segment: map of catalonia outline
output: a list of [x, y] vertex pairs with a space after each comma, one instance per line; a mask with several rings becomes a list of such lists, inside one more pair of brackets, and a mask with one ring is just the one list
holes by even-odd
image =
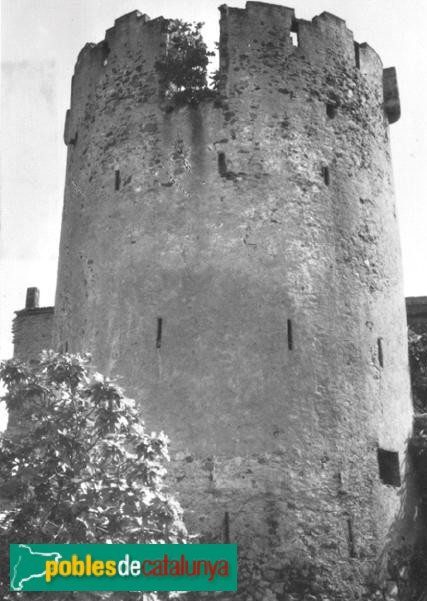
[[[30, 545], [18, 544], [19, 549], [25, 550], [25, 552], [19, 554], [18, 560], [13, 567], [13, 576], [10, 583], [10, 591], [22, 591], [24, 583], [34, 578], [40, 578], [46, 575], [46, 567], [43, 572], [26, 576], [23, 574], [18, 577], [19, 567], [24, 559], [24, 565], [30, 561], [34, 564], [34, 558], [29, 559], [27, 553], [29, 552], [30, 556], [43, 557], [44, 565], [47, 557], [57, 562], [62, 558], [62, 555], [56, 552], [51, 553], [35, 552], [32, 550]], [[27, 554], [27, 560], [25, 557]], [[16, 582], [17, 578], [19, 582]]]

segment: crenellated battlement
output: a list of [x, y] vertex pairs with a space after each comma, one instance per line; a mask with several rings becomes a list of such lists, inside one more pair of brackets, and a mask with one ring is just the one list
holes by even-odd
[[[107, 66], [106, 58], [111, 54], [111, 58], [115, 55], [120, 55], [125, 48], [128, 52], [136, 52], [147, 51], [152, 46], [154, 51], [157, 51], [156, 59], [165, 52], [158, 52], [159, 47], [165, 49], [166, 38], [169, 24], [174, 20], [160, 17], [151, 20], [148, 15], [136, 10], [122, 16], [114, 21], [114, 26], [106, 30], [105, 39], [98, 43], [87, 43], [79, 53], [74, 72], [74, 77], [79, 77], [82, 70], [99, 66]], [[152, 52], [147, 52], [148, 56]]]
[[[134, 10], [121, 16], [116, 19], [115, 18], [114, 27], [115, 27], [122, 23], [125, 23], [131, 21], [142, 19], [143, 23], [144, 22], [150, 21], [150, 17], [146, 14], [142, 13], [138, 10]], [[106, 30], [109, 31], [111, 30]]]
[[220, 6], [221, 18], [220, 48], [221, 52], [221, 69], [230, 71], [244, 58], [256, 61], [268, 54], [275, 59], [278, 65], [292, 56], [316, 65], [322, 64], [331, 70], [338, 66], [358, 69], [375, 83], [380, 84], [382, 66], [381, 61], [375, 51], [365, 44], [358, 44], [354, 40], [352, 31], [348, 29], [344, 20], [328, 12], [324, 12], [309, 21], [297, 18], [293, 9], [277, 5], [272, 5], [256, 2], [247, 2], [245, 9], [231, 8], [225, 5]]
[[107, 93], [107, 97], [113, 97], [117, 80], [125, 81], [131, 65], [135, 68], [135, 77], [131, 84], [137, 97], [139, 91], [139, 100], [157, 102], [159, 97], [159, 87], [157, 74], [154, 67], [156, 61], [166, 53], [168, 28], [172, 20], [161, 17], [153, 19], [138, 11], [133, 11], [115, 20], [114, 26], [108, 29], [103, 40], [97, 44], [87, 43], [79, 54], [72, 81], [71, 104], [70, 111], [67, 115], [64, 133], [65, 144], [75, 143], [78, 136], [78, 130], [93, 105], [97, 103], [104, 89]]
[[108, 29], [106, 32], [105, 40], [109, 46], [112, 52], [116, 51], [121, 52], [121, 44], [125, 44], [130, 50], [136, 51], [143, 48], [147, 49], [146, 42], [149, 40], [154, 43], [155, 49], [160, 43], [164, 45], [169, 23], [173, 20], [160, 17], [151, 20], [148, 15], [143, 14], [138, 11], [133, 11], [115, 20], [114, 26]]
[[[395, 72], [388, 70], [384, 73], [380, 57], [368, 44], [355, 42], [352, 31], [348, 29], [344, 20], [328, 12], [324, 12], [309, 21], [296, 18], [294, 9], [279, 5], [260, 2], [247, 2], [245, 8], [236, 8], [225, 5], [220, 6], [220, 44], [219, 78], [221, 94], [226, 97], [249, 87], [253, 89], [268, 86], [270, 82], [279, 82], [288, 60], [299, 62], [305, 71], [307, 65], [324, 69], [337, 76], [344, 72], [357, 72], [382, 95], [384, 84], [385, 111], [390, 123], [396, 121], [401, 113]], [[67, 117], [64, 138], [66, 144], [75, 143], [79, 126], [90, 107], [100, 99], [99, 84], [106, 92], [109, 99], [133, 96], [134, 102], [160, 103], [162, 91], [154, 63], [167, 53], [168, 29], [173, 20], [160, 17], [154, 19], [136, 10], [116, 19], [114, 25], [106, 31], [105, 39], [97, 44], [87, 43], [78, 56], [72, 86], [71, 110]], [[127, 76], [133, 68], [133, 77], [129, 83]]]
[[[360, 44], [354, 41], [352, 30], [348, 29], [344, 20], [328, 12], [324, 12], [309, 21], [296, 18], [294, 9], [279, 5], [260, 2], [247, 2], [245, 8], [235, 8], [224, 5], [220, 6], [220, 43], [219, 80], [222, 94], [228, 96], [234, 90], [247, 86], [248, 79], [261, 80], [253, 86], [265, 86], [267, 79], [278, 81], [287, 61], [291, 60], [322, 67], [332, 71], [357, 69], [373, 87], [381, 89], [384, 82], [386, 102], [385, 110], [390, 122], [395, 122], [400, 114], [399, 99], [395, 75], [391, 77], [389, 69], [384, 76], [381, 60], [376, 52], [366, 43]], [[167, 53], [168, 29], [173, 20], [160, 17], [151, 20], [147, 15], [136, 10], [116, 19], [113, 27], [106, 31], [105, 39], [97, 44], [87, 43], [78, 56], [72, 84], [71, 110], [67, 117], [64, 138], [66, 144], [73, 143], [77, 140], [77, 131], [86, 111], [99, 95], [98, 85], [101, 81], [111, 97], [115, 95], [114, 89], [128, 87], [123, 96], [133, 95], [136, 101], [159, 103], [161, 91], [154, 63]], [[120, 80], [125, 83], [129, 66], [133, 66], [137, 75], [132, 81], [133, 92], [128, 86], [120, 86]]]

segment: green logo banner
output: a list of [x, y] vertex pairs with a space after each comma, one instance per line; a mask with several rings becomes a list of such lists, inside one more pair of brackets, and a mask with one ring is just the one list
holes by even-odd
[[230, 544], [173, 545], [163, 544], [133, 545], [99, 544], [88, 545], [40, 544], [10, 544], [10, 591], [237, 591], [237, 546]]

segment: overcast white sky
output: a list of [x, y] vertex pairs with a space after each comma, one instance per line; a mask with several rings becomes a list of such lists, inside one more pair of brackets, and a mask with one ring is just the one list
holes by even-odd
[[[2, 81], [1, 90], [1, 145], [0, 330], [0, 358], [8, 358], [12, 352], [10, 330], [14, 310], [23, 308], [27, 286], [38, 286], [41, 290], [41, 304], [53, 304], [54, 298], [66, 152], [62, 139], [64, 115], [69, 103], [71, 78], [77, 54], [86, 42], [99, 42], [117, 17], [136, 8], [153, 18], [161, 15], [205, 22], [204, 37], [211, 47], [218, 38], [219, 0], [1, 0]], [[426, 196], [427, 146], [427, 51], [425, 40], [425, 25], [427, 21], [427, 1], [413, 0], [405, 5], [399, 0], [291, 0], [285, 4], [295, 8], [297, 18], [309, 19], [325, 10], [344, 18], [358, 42], [368, 42], [381, 56], [385, 67], [396, 65], [401, 96], [402, 119], [391, 127], [393, 157], [403, 253], [406, 295], [427, 295], [427, 200]], [[243, 7], [245, 1], [235, 0], [229, 5]]]

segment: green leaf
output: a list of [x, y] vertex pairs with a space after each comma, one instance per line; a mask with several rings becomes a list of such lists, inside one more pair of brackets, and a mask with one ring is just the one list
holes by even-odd
[[[130, 542], [186, 542], [186, 532], [182, 522], [182, 510], [174, 497], [165, 493], [165, 483], [168, 439], [164, 434], [148, 434], [136, 409], [135, 401], [126, 398], [116, 383], [91, 371], [88, 356], [48, 353], [43, 354], [39, 362], [28, 364], [14, 360], [0, 364], [0, 375], [7, 388], [3, 398], [16, 411], [26, 428], [25, 435], [6, 432], [0, 441], [0, 483], [3, 495], [13, 501], [14, 510], [0, 513], [0, 541], [6, 548], [11, 542], [30, 540], [35, 543]], [[9, 585], [5, 560], [0, 567], [0, 597], [7, 599]]]

